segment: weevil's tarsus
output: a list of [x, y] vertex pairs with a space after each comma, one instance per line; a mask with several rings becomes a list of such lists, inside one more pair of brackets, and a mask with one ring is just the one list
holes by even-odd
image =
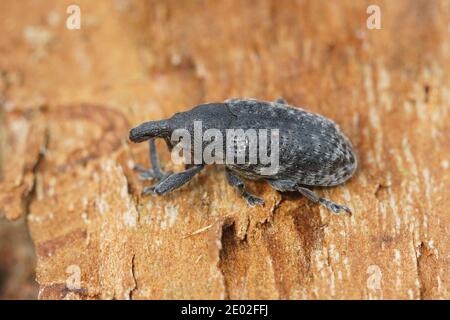
[[226, 176], [229, 183], [231, 185], [236, 189], [247, 202], [249, 206], [253, 207], [256, 205], [263, 205], [265, 204], [264, 200], [253, 195], [245, 190], [245, 186], [244, 183], [241, 178], [234, 174], [231, 170], [227, 169], [226, 170]]
[[204, 165], [196, 165], [186, 170], [181, 172], [171, 174], [163, 179], [158, 183], [152, 186], [144, 188], [142, 194], [144, 196], [149, 194], [162, 195], [170, 192], [182, 186], [188, 182], [199, 172], [203, 169]]
[[155, 138], [151, 138], [149, 141], [149, 156], [151, 164], [151, 169], [147, 169], [140, 165], [134, 165], [134, 169], [140, 173], [140, 179], [145, 181], [146, 180], [154, 180], [152, 179], [162, 180], [171, 174], [171, 172], [165, 172], [161, 170], [158, 158], [155, 142]]
[[133, 169], [139, 173], [139, 179], [143, 181], [156, 179], [153, 169], [148, 169], [139, 164], [135, 164], [133, 168]]
[[339, 214], [345, 211], [349, 214], [352, 214], [351, 210], [348, 207], [341, 205], [335, 203], [330, 200], [320, 197], [314, 192], [311, 190], [307, 188], [303, 187], [298, 187], [297, 190], [303, 195], [310, 200], [315, 203], [319, 203], [323, 205], [332, 211], [337, 214]]

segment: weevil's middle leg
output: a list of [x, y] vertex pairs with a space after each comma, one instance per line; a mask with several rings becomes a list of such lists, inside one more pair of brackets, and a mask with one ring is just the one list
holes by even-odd
[[348, 207], [341, 205], [335, 203], [330, 200], [320, 197], [315, 193], [311, 190], [304, 187], [298, 187], [298, 191], [307, 198], [315, 203], [319, 203], [323, 205], [335, 213], [338, 214], [344, 211], [350, 214], [351, 214], [351, 210]]
[[155, 142], [155, 138], [151, 138], [149, 141], [149, 155], [152, 169], [147, 169], [139, 165], [134, 165], [134, 169], [140, 173], [140, 178], [143, 180], [149, 180], [154, 179], [161, 180], [169, 175], [171, 173], [164, 172], [161, 170], [158, 158]]
[[227, 167], [226, 172], [226, 176], [229, 183], [231, 185], [236, 188], [239, 192], [245, 199], [247, 202], [249, 206], [253, 207], [257, 204], [264, 205], [264, 200], [253, 195], [246, 191], [245, 188], [244, 182], [236, 175], [230, 170]]

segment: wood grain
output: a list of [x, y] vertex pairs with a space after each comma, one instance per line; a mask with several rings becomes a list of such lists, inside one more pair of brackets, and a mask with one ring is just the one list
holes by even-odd
[[[1, 1], [0, 22], [1, 172], [0, 192], [1, 210], [11, 220], [27, 214], [28, 225], [37, 253], [37, 278], [40, 288], [39, 298], [202, 299], [449, 299], [449, 250], [450, 74], [449, 31], [450, 6], [448, 1], [199, 1], [78, 1], [82, 12], [81, 30], [65, 29], [67, 1]], [[226, 182], [221, 167], [209, 167], [185, 187], [164, 197], [139, 197], [143, 185], [131, 168], [134, 163], [148, 164], [146, 145], [132, 145], [126, 140], [129, 128], [143, 121], [159, 119], [203, 102], [222, 101], [233, 96], [273, 100], [281, 95], [291, 103], [334, 119], [354, 144], [359, 158], [358, 172], [346, 185], [317, 192], [354, 209], [353, 217], [335, 215], [295, 194], [280, 195], [262, 183], [248, 183], [251, 190], [267, 199], [265, 208], [249, 208]], [[367, 5], [380, 5], [382, 30], [366, 29]], [[82, 285], [74, 290], [67, 286], [67, 279], [72, 275], [70, 265], [80, 268]], [[177, 170], [163, 144], [157, 144], [166, 168]]]

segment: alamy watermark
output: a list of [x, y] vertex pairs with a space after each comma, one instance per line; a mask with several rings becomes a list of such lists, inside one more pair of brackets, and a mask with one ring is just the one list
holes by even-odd
[[366, 285], [369, 290], [381, 290], [382, 275], [382, 271], [378, 265], [369, 265], [367, 269], [367, 274], [369, 274]]
[[366, 25], [369, 30], [377, 29], [381, 29], [381, 10], [379, 6], [377, 5], [369, 5], [367, 8], [366, 13], [370, 15], [369, 16], [366, 21]]
[[66, 288], [69, 290], [73, 291], [80, 290], [81, 288], [81, 270], [79, 266], [77, 265], [71, 265], [66, 268], [66, 274], [68, 274], [68, 276], [66, 280]]
[[176, 143], [172, 151], [172, 161], [176, 164], [238, 164], [261, 165], [260, 172], [261, 175], [275, 175], [279, 170], [279, 129], [226, 129], [224, 137], [224, 132], [218, 129], [208, 129], [203, 133], [202, 121], [194, 121], [194, 134], [192, 138], [191, 132], [186, 129], [177, 129], [172, 133], [171, 138], [172, 143]]
[[66, 12], [69, 15], [66, 20], [66, 28], [70, 30], [79, 30], [81, 27], [81, 10], [79, 6], [77, 5], [72, 4], [67, 7]]

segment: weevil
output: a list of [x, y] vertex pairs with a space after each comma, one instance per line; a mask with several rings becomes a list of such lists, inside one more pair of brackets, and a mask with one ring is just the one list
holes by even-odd
[[[240, 164], [224, 162], [227, 180], [251, 206], [264, 205], [264, 200], [248, 192], [245, 187], [243, 179], [264, 180], [273, 188], [281, 192], [290, 191], [297, 191], [313, 202], [321, 204], [335, 213], [345, 212], [352, 213], [348, 207], [318, 196], [310, 187], [332, 187], [342, 184], [352, 176], [357, 167], [357, 159], [351, 143], [335, 122], [321, 115], [290, 105], [280, 97], [274, 102], [263, 101], [254, 99], [229, 99], [222, 103], [211, 103], [199, 105], [188, 111], [176, 113], [169, 119], [145, 122], [131, 130], [129, 136], [131, 141], [138, 142], [149, 140], [149, 150], [152, 169], [146, 169], [138, 164], [135, 169], [139, 171], [141, 178], [160, 180], [154, 185], [143, 189], [142, 195], [154, 194], [159, 195], [166, 194], [184, 185], [205, 167], [205, 162], [187, 166], [185, 171], [174, 173], [163, 172], [159, 166], [155, 143], [155, 138], [164, 138], [170, 150], [181, 141], [171, 139], [172, 133], [178, 129], [184, 129], [193, 134], [195, 121], [200, 122], [205, 130], [213, 128], [225, 133], [228, 128], [253, 129], [279, 129], [279, 168], [275, 174], [262, 174], [264, 165], [257, 163], [250, 163], [246, 157], [246, 162]], [[234, 144], [234, 149], [241, 148], [235, 140], [223, 142]], [[246, 139], [243, 144], [249, 143]]]

